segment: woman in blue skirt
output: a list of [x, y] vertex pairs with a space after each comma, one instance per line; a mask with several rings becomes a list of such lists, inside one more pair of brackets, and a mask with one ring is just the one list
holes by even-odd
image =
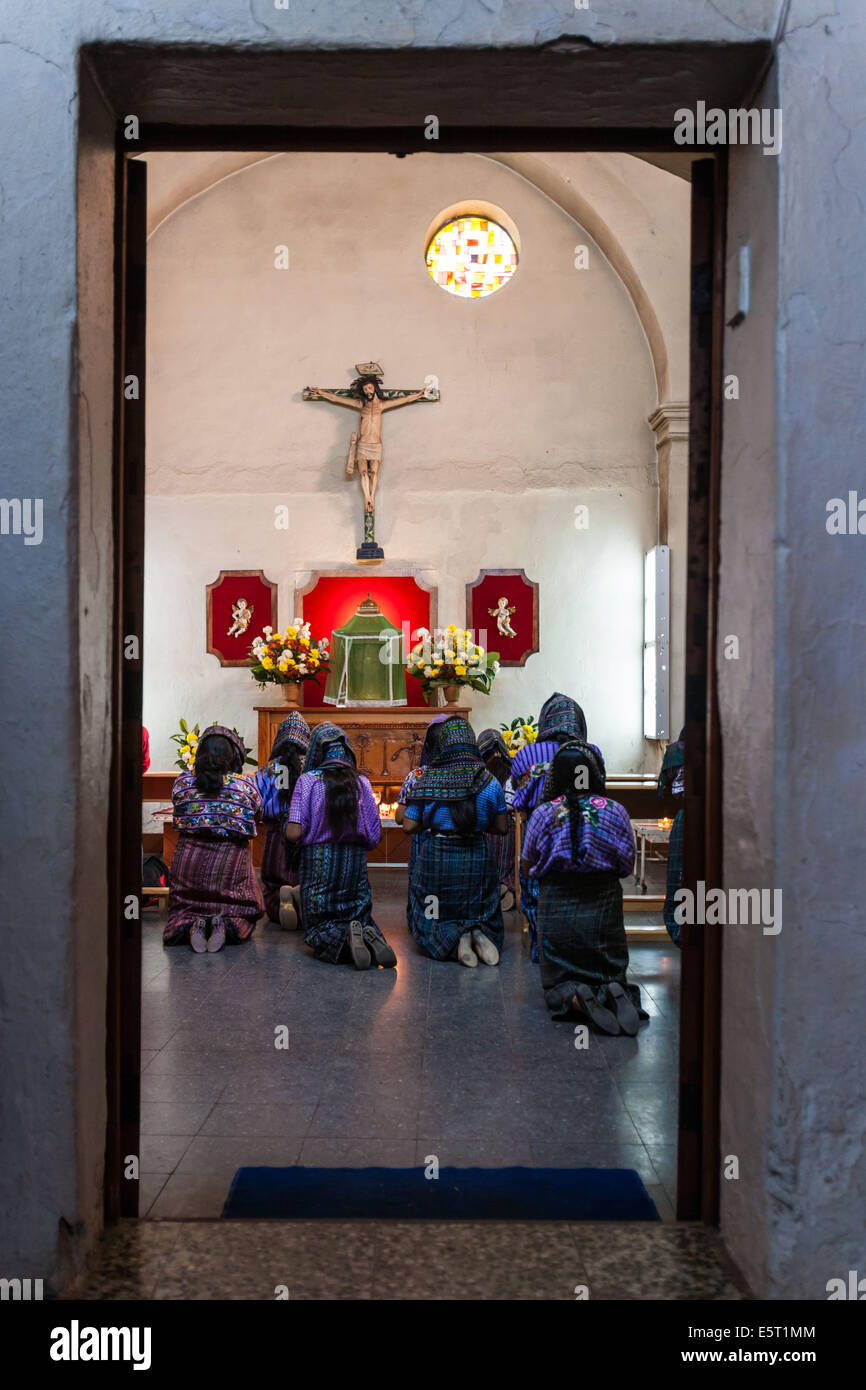
[[295, 786], [285, 832], [288, 843], [300, 845], [300, 880], [301, 914], [305, 941], [319, 959], [333, 963], [349, 959], [357, 970], [396, 965], [396, 956], [373, 919], [371, 893], [367, 869], [367, 850], [380, 843], [381, 823], [369, 780], [357, 771], [355, 755], [343, 730], [327, 721], [313, 731], [302, 772]]
[[426, 953], [438, 960], [456, 959], [466, 967], [498, 964], [505, 935], [499, 899], [499, 883], [486, 843], [485, 832], [507, 834], [508, 820], [503, 789], [482, 763], [471, 727], [462, 718], [452, 718], [440, 726], [436, 756], [409, 788], [403, 827], [408, 834], [419, 836], [418, 849], [410, 876], [408, 922], [413, 937]]

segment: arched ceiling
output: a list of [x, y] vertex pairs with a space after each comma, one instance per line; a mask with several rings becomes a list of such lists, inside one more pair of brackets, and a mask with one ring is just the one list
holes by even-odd
[[[659, 403], [687, 397], [687, 330], [684, 296], [670, 294], [669, 248], [663, 244], [675, 238], [680, 255], [688, 256], [687, 182], [690, 176], [691, 155], [641, 158], [626, 154], [582, 153], [510, 154], [506, 153], [472, 156], [493, 161], [530, 185], [576, 223], [596, 243], [627, 291], [645, 335], [654, 368]], [[263, 161], [286, 158], [285, 153], [217, 152], [174, 152], [145, 156], [149, 167], [148, 236], [153, 236], [164, 222], [192, 200], [202, 197], [227, 178], [236, 177]]]

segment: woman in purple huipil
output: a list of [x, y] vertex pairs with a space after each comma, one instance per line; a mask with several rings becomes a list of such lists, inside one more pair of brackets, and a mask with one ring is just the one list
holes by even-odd
[[381, 839], [381, 821], [369, 780], [357, 771], [355, 756], [345, 732], [332, 723], [322, 723], [314, 730], [301, 774], [295, 786], [285, 829], [287, 842], [300, 845], [300, 880], [301, 914], [305, 940], [319, 959], [334, 963], [347, 958], [358, 969], [396, 965], [396, 956], [373, 919], [366, 855]]
[[629, 962], [620, 879], [633, 871], [635, 842], [626, 808], [605, 796], [605, 766], [598, 748], [576, 739], [559, 748], [551, 762], [549, 791], [551, 799], [539, 805], [530, 818], [522, 854], [521, 871], [538, 883], [538, 938], [541, 979], [546, 1003], [554, 1020], [580, 1018], [607, 1034], [636, 1034], [640, 1020], [649, 1017], [641, 1008], [640, 989], [626, 980]]
[[[512, 761], [511, 774], [505, 787], [506, 803], [515, 813], [523, 812], [529, 816], [540, 803], [549, 799], [550, 771], [554, 756], [559, 746], [572, 739], [586, 740], [587, 726], [583, 711], [574, 699], [556, 691], [543, 705], [539, 713], [537, 742], [521, 747]], [[531, 961], [538, 962], [537, 926], [538, 881], [520, 872], [521, 908], [529, 927]]]

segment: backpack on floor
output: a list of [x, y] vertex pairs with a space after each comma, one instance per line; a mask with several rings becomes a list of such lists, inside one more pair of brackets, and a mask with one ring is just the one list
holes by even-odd
[[[168, 887], [168, 867], [163, 859], [155, 854], [144, 856], [142, 870], [142, 887]], [[160, 899], [143, 893], [142, 906], [145, 909], [158, 907]]]

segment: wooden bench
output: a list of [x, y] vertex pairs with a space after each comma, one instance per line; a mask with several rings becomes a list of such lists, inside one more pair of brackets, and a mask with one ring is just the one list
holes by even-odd
[[142, 885], [142, 901], [148, 898], [154, 897], [158, 898], [158, 909], [161, 913], [167, 910], [169, 891], [169, 887]]

